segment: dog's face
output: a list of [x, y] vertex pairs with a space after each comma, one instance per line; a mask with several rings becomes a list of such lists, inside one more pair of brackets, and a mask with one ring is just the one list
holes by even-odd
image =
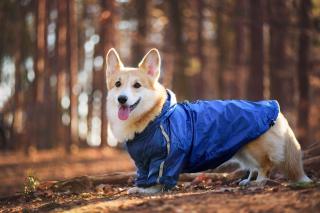
[[107, 99], [108, 103], [108, 115], [109, 119], [118, 119], [119, 121], [126, 122], [137, 118], [154, 106], [156, 100], [154, 87], [158, 80], [160, 72], [160, 57], [159, 53], [155, 48], [149, 51], [139, 64], [138, 68], [132, 68], [124, 67], [117, 53], [114, 49], [110, 49], [106, 57], [107, 67], [107, 79], [108, 95]]

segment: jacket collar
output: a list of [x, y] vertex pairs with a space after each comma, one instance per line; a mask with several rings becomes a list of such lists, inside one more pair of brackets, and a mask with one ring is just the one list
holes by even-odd
[[167, 99], [163, 106], [163, 107], [160, 114], [157, 116], [156, 116], [154, 120], [150, 122], [144, 130], [140, 133], [136, 133], [134, 138], [130, 141], [126, 141], [129, 142], [139, 140], [142, 138], [144, 138], [153, 133], [156, 128], [166, 119], [171, 115], [175, 108], [177, 104], [176, 96], [175, 95], [171, 90], [167, 89]]

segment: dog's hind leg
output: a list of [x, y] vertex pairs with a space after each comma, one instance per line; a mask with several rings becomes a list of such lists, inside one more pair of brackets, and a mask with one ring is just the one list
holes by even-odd
[[240, 186], [244, 186], [249, 185], [250, 182], [254, 173], [257, 171], [255, 170], [249, 169], [249, 174], [247, 178], [240, 181], [239, 184]]
[[303, 182], [308, 183], [313, 181], [305, 174], [303, 167], [302, 157], [302, 153], [300, 145], [295, 136], [291, 128], [287, 124], [287, 131], [285, 137], [286, 141], [285, 146], [285, 159], [282, 163], [281, 166], [284, 170], [284, 171], [290, 180], [294, 182]]
[[261, 185], [265, 184], [267, 179], [267, 175], [271, 169], [275, 167], [280, 169], [284, 173], [286, 174], [291, 181], [312, 182], [305, 174], [302, 163], [302, 154], [300, 145], [295, 137], [293, 132], [284, 116], [280, 113], [278, 117], [274, 126], [273, 126], [265, 133], [258, 138], [244, 146], [235, 156], [240, 156], [241, 160], [251, 168], [256, 168], [258, 172], [257, 181], [256, 179], [255, 184]]
[[244, 146], [244, 148], [237, 152], [235, 156], [234, 155], [234, 159], [238, 160], [239, 164], [240, 162], [241, 169], [250, 171], [249, 172], [249, 174], [247, 178], [239, 182], [239, 185], [242, 186], [249, 185], [254, 174], [257, 173], [258, 173], [259, 176], [260, 167], [259, 162], [252, 156], [248, 150]]
[[256, 180], [251, 182], [252, 185], [263, 186], [266, 184], [268, 179], [267, 174], [268, 172], [263, 169], [259, 169], [261, 170], [258, 170], [258, 174]]
[[[238, 184], [242, 186], [245, 185], [251, 185], [251, 181], [253, 185], [263, 185], [265, 184], [267, 180], [267, 176], [269, 172], [272, 168], [272, 163], [269, 158], [267, 151], [261, 147], [256, 147], [257, 141], [253, 141], [238, 151], [234, 157], [239, 161], [242, 168], [242, 169], [246, 169], [250, 171], [248, 178], [244, 179]], [[254, 173], [257, 173], [257, 177], [255, 181], [253, 183], [251, 180]]]

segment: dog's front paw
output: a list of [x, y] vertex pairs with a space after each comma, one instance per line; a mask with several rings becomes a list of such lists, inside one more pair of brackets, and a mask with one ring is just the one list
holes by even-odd
[[149, 187], [146, 188], [142, 188], [142, 192], [139, 193], [146, 194], [155, 194], [161, 192], [162, 192], [163, 188], [163, 186], [161, 185], [157, 185]]
[[133, 187], [129, 189], [128, 188], [127, 194], [135, 194], [140, 193], [140, 188], [138, 187]]
[[161, 192], [163, 187], [160, 185], [154, 185], [156, 186], [146, 187], [148, 188], [134, 187], [130, 188], [127, 192], [127, 194], [155, 194]]

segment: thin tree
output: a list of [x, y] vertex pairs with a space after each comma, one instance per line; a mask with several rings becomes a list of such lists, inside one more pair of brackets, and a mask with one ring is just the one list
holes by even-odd
[[226, 25], [224, 16], [225, 10], [225, 6], [226, 2], [224, 1], [220, 1], [217, 3], [216, 14], [217, 35], [217, 37], [215, 43], [217, 47], [218, 51], [218, 68], [217, 77], [218, 83], [217, 81], [218, 87], [218, 97], [220, 98], [224, 98], [225, 94], [225, 88], [224, 76], [227, 63], [227, 52], [225, 35], [226, 33]]
[[41, 130], [41, 136], [42, 143], [40, 144], [40, 148], [48, 149], [53, 147], [55, 142], [53, 138], [54, 133], [53, 128], [56, 128], [51, 124], [53, 123], [54, 124], [53, 120], [55, 119], [53, 109], [53, 103], [54, 105], [52, 94], [52, 88], [50, 82], [50, 80], [52, 72], [52, 62], [47, 42], [47, 38], [49, 35], [48, 26], [50, 22], [50, 16], [51, 10], [54, 5], [55, 1], [51, 0], [46, 2], [45, 33], [45, 43], [46, 41], [45, 50], [45, 71], [43, 77], [44, 86], [43, 89], [43, 94], [45, 98], [41, 105], [41, 111], [43, 114], [41, 117], [42, 122], [43, 122]]
[[139, 63], [145, 53], [145, 49], [147, 33], [147, 27], [148, 21], [147, 23], [148, 17], [148, 5], [150, 1], [146, 0], [134, 0], [133, 3], [133, 8], [134, 6], [136, 12], [137, 24], [138, 24], [136, 34], [133, 40], [132, 53], [132, 64], [135, 66]]
[[247, 97], [252, 100], [258, 100], [263, 99], [263, 86], [264, 64], [264, 59], [263, 36], [263, 21], [264, 13], [263, 0], [250, 0], [249, 4], [250, 26], [250, 68], [247, 91]]
[[15, 5], [17, 5], [17, 9], [16, 13], [17, 23], [14, 28], [16, 36], [14, 44], [9, 44], [13, 46], [15, 62], [15, 91], [13, 97], [14, 100], [13, 109], [14, 114], [12, 124], [13, 129], [12, 134], [13, 140], [14, 142], [11, 147], [23, 150], [25, 140], [24, 139], [29, 137], [25, 137], [28, 132], [28, 128], [25, 128], [26, 124], [24, 121], [26, 116], [28, 115], [26, 108], [28, 108], [26, 104], [27, 97], [26, 84], [24, 76], [25, 70], [25, 66], [23, 66], [23, 62], [27, 57], [31, 55], [34, 47], [31, 41], [31, 38], [26, 21], [26, 14], [35, 6], [31, 3], [27, 4], [22, 4], [20, 3]]
[[[31, 139], [33, 144], [38, 147], [44, 142], [42, 136], [42, 131], [44, 127], [43, 109], [42, 105], [44, 101], [45, 72], [45, 68], [46, 64], [45, 60], [46, 52], [46, 0], [37, 0], [36, 9], [37, 7], [36, 14], [36, 45], [35, 68], [35, 72], [33, 102], [33, 106], [31, 110], [31, 118], [32, 134], [33, 138]], [[26, 148], [27, 153], [31, 145], [29, 141]]]
[[236, 98], [243, 97], [244, 95], [244, 91], [243, 91], [241, 86], [240, 85], [244, 83], [244, 78], [243, 80], [245, 65], [245, 41], [246, 43], [245, 34], [245, 14], [247, 0], [236, 0], [234, 6], [234, 31], [235, 35], [234, 42], [234, 59], [233, 80], [233, 87], [232, 91], [231, 98]]
[[[15, 60], [15, 83], [13, 99], [14, 99], [13, 110], [14, 114], [12, 124], [13, 129], [12, 133], [12, 137], [15, 144], [19, 143], [21, 139], [21, 135], [19, 129], [20, 124], [21, 126], [22, 106], [22, 71], [21, 67], [23, 48], [22, 50], [22, 45], [23, 39], [19, 36], [16, 40], [15, 46], [16, 52], [14, 56]], [[18, 21], [16, 26], [17, 32], [17, 34], [23, 35], [24, 33], [25, 26], [24, 17], [24, 9], [22, 5], [18, 3], [17, 13], [17, 17]]]
[[70, 133], [70, 138], [67, 144], [66, 149], [67, 152], [71, 152], [78, 148], [78, 144], [79, 140], [78, 135], [78, 97], [77, 93], [78, 93], [77, 89], [78, 67], [78, 40], [77, 23], [76, 4], [75, 0], [68, 0], [67, 3], [67, 16], [68, 21], [67, 22], [68, 26], [67, 31], [67, 54], [69, 73], [69, 88], [70, 106], [69, 110], [70, 118], [70, 127], [69, 125], [70, 130], [69, 135]]
[[168, 10], [169, 22], [171, 23], [171, 27], [170, 31], [172, 32], [172, 36], [170, 42], [172, 43], [174, 55], [174, 61], [175, 67], [174, 65], [175, 70], [173, 72], [173, 82], [175, 82], [173, 85], [173, 90], [176, 91], [178, 98], [183, 99], [187, 98], [190, 94], [190, 88], [187, 83], [188, 81], [185, 75], [185, 70], [187, 65], [188, 57], [186, 45], [183, 34], [184, 32], [184, 25], [183, 18], [184, 20], [183, 11], [183, 1], [175, 0], [167, 1], [168, 5]]
[[56, 120], [55, 119], [56, 133], [57, 143], [59, 147], [62, 147], [64, 141], [66, 143], [66, 129], [62, 125], [62, 116], [63, 110], [61, 105], [61, 101], [65, 93], [65, 89], [66, 85], [65, 82], [67, 70], [67, 1], [63, 0], [58, 0], [57, 7], [58, 5], [58, 12], [57, 29], [56, 33], [57, 37], [56, 47], [57, 63], [57, 67], [56, 74], [57, 78], [56, 91]]
[[[46, 143], [46, 148], [50, 148], [57, 147], [58, 142], [57, 133], [57, 127], [56, 123], [57, 117], [57, 112], [56, 108], [57, 104], [56, 93], [56, 88], [51, 84], [53, 77], [57, 77], [57, 50], [56, 52], [57, 47], [57, 43], [55, 40], [53, 48], [48, 46], [46, 54], [46, 61], [47, 67], [46, 65], [45, 86], [45, 95], [46, 99], [44, 108], [47, 122], [46, 120], [45, 137], [47, 138]], [[51, 0], [47, 2], [47, 16], [46, 20], [47, 20], [46, 26], [57, 23], [57, 18], [51, 15], [53, 11], [56, 11], [57, 7], [57, 0]], [[47, 26], [47, 37], [49, 37], [50, 30]], [[55, 35], [58, 30], [55, 30]]]
[[204, 48], [204, 41], [202, 33], [203, 33], [204, 29], [204, 11], [205, 5], [203, 0], [196, 0], [197, 16], [197, 57], [199, 61], [199, 69], [195, 76], [196, 87], [197, 88], [193, 90], [198, 92], [196, 93], [198, 94], [194, 94], [193, 97], [197, 96], [197, 98], [204, 98], [204, 90], [205, 86], [204, 75], [206, 59], [203, 48]]
[[43, 103], [44, 99], [44, 87], [45, 82], [44, 80], [45, 70], [46, 62], [45, 64], [46, 48], [46, 0], [37, 0], [37, 9], [36, 30], [37, 37], [36, 44], [36, 54], [35, 73], [36, 71], [35, 82], [36, 88], [35, 92], [36, 102], [39, 103]]
[[293, 71], [289, 68], [289, 41], [290, 41], [288, 29], [290, 13], [289, 12], [288, 1], [270, 0], [270, 13], [269, 17], [270, 23], [270, 49], [269, 47], [270, 55], [270, 92], [271, 98], [278, 100], [284, 112], [292, 112], [294, 108], [294, 100], [293, 96], [294, 92], [294, 75]]
[[298, 134], [300, 142], [305, 148], [308, 143], [309, 117], [310, 98], [309, 97], [309, 81], [308, 76], [310, 67], [309, 64], [310, 42], [310, 33], [311, 23], [310, 16], [311, 12], [312, 4], [310, 0], [301, 0], [299, 7], [299, 22], [300, 32], [299, 39], [298, 62], [298, 69], [299, 91], [299, 103], [298, 108], [299, 112], [298, 117], [298, 126], [299, 134]]
[[[115, 12], [115, 0], [101, 0], [101, 5], [102, 11], [100, 19], [100, 44], [97, 49], [96, 52], [97, 55], [104, 57], [106, 53], [106, 51], [115, 45], [115, 19], [116, 15]], [[98, 71], [100, 75], [99, 82], [99, 88], [101, 92], [102, 96], [101, 101], [101, 142], [100, 147], [104, 147], [107, 143], [107, 139], [108, 129], [106, 115], [106, 97], [107, 93], [106, 84], [106, 76], [105, 72], [106, 68], [105, 60], [104, 59], [103, 67]]]

